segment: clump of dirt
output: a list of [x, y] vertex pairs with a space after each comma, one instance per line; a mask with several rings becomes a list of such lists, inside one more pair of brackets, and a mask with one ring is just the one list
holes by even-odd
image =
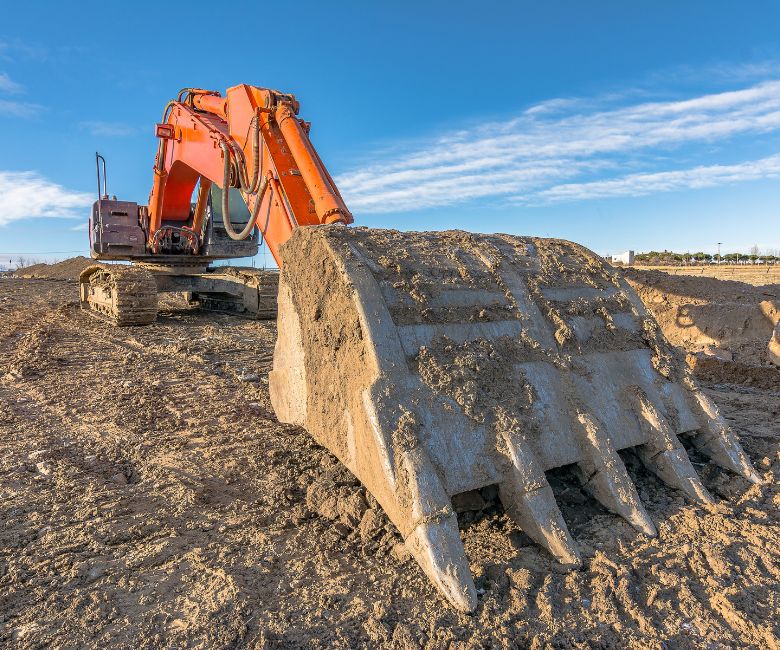
[[82, 256], [78, 256], [59, 262], [50, 264], [46, 263], [41, 263], [21, 268], [14, 272], [15, 277], [60, 280], [78, 280], [80, 273], [89, 266], [95, 264], [95, 261]]
[[780, 284], [757, 286], [735, 281], [684, 275], [672, 275], [659, 271], [625, 269], [625, 276], [660, 325], [666, 338], [689, 353], [689, 363], [700, 376], [709, 376], [714, 381], [726, 375], [732, 375], [730, 381], [758, 381], [765, 385], [780, 385], [780, 372], [770, 366], [776, 358], [770, 351], [770, 343], [780, 320]]

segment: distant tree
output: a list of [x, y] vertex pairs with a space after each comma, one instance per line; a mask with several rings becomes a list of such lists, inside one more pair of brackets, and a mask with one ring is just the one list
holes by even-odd
[[754, 255], [757, 259], [760, 254], [759, 248], [757, 244], [754, 244], [750, 249], [750, 258], [752, 259]]
[[715, 254], [700, 251], [693, 253], [682, 253], [666, 250], [661, 251], [651, 250], [652, 251], [636, 253], [635, 258], [637, 264], [648, 266], [675, 266], [696, 263], [714, 263], [718, 261], [727, 264], [740, 264], [757, 263], [759, 259], [763, 263], [780, 263], [780, 255], [768, 251], [763, 255], [755, 253], [749, 255], [737, 252], [722, 253], [720, 258]]

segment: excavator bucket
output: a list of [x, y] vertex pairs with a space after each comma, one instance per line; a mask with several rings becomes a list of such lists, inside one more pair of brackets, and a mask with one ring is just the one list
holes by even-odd
[[633, 447], [641, 461], [665, 483], [704, 505], [714, 502], [697, 475], [678, 436], [684, 434], [715, 463], [758, 483], [760, 479], [711, 400], [703, 394], [626, 281], [591, 250], [567, 241], [503, 235], [478, 235], [458, 231], [413, 233], [335, 226], [298, 228], [283, 248], [278, 304], [278, 336], [270, 382], [272, 404], [280, 421], [303, 426], [354, 473], [382, 506], [421, 568], [455, 608], [473, 611], [478, 599], [451, 500], [457, 494], [495, 484], [505, 510], [532, 539], [565, 564], [576, 566], [581, 559], [544, 474], [553, 467], [574, 465], [588, 493], [647, 536], [657, 532], [617, 451]]

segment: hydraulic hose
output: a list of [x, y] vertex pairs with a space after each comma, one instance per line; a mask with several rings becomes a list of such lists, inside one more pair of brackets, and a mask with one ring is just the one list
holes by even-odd
[[237, 160], [238, 178], [242, 191], [251, 194], [257, 192], [261, 160], [260, 157], [260, 128], [258, 115], [256, 114], [249, 125], [253, 132], [252, 149], [252, 155], [254, 163], [253, 177], [251, 183], [246, 179], [246, 163], [242, 149], [235, 143], [231, 140], [230, 145]]
[[[247, 239], [254, 228], [262, 199], [268, 184], [268, 179], [264, 178], [260, 183], [260, 170], [262, 162], [260, 114], [258, 109], [250, 122], [252, 137], [253, 175], [250, 183], [247, 178], [247, 167], [243, 149], [235, 143], [232, 139], [219, 141], [223, 152], [224, 160], [223, 192], [222, 199], [222, 218], [225, 229], [229, 237], [237, 242]], [[247, 223], [241, 232], [237, 232], [230, 220], [229, 199], [231, 149], [236, 159], [237, 181], [240, 188], [245, 194], [255, 194], [256, 198], [254, 207]], [[267, 109], [269, 101], [267, 97], [265, 103]]]
[[[230, 154], [231, 146], [226, 142], [221, 140], [220, 145], [222, 149], [224, 157], [224, 168], [222, 202], [222, 221], [228, 236], [235, 241], [241, 241], [247, 239], [254, 228], [259, 211], [260, 205], [269, 180], [265, 177], [257, 190], [255, 204], [249, 219], [242, 232], [237, 232], [230, 220], [229, 198], [230, 182]], [[260, 164], [255, 164], [255, 175], [256, 174]], [[253, 179], [253, 186], [257, 181], [257, 179]]]

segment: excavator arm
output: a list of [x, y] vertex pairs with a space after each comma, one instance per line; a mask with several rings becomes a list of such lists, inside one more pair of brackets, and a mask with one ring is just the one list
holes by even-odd
[[[147, 247], [154, 254], [174, 231], [190, 239], [192, 253], [197, 252], [208, 193], [213, 183], [222, 189], [222, 214], [228, 236], [239, 240], [249, 237], [255, 225], [259, 228], [276, 262], [281, 264], [279, 249], [297, 226], [352, 222], [352, 216], [308, 137], [310, 125], [297, 117], [299, 105], [294, 96], [244, 84], [229, 88], [224, 98], [218, 92], [187, 88], [165, 107], [162, 122], [155, 128], [159, 143], [154, 169], [154, 180], [148, 206]], [[250, 211], [251, 219], [238, 233], [230, 221], [229, 193], [225, 188], [238, 188]], [[198, 192], [194, 210], [190, 207], [196, 187]]]

